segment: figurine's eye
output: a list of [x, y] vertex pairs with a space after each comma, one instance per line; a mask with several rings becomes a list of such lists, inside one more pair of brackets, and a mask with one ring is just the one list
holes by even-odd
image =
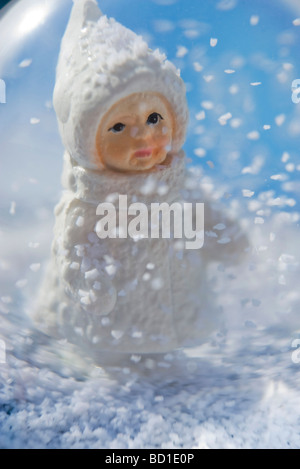
[[116, 123], [114, 126], [109, 129], [108, 130], [108, 131], [112, 131], [114, 133], [119, 133], [123, 131], [125, 127], [125, 124], [120, 123]]
[[152, 124], [153, 125], [157, 124], [160, 120], [163, 120], [163, 118], [159, 113], [155, 112], [149, 115], [147, 119], [147, 124], [150, 125]]

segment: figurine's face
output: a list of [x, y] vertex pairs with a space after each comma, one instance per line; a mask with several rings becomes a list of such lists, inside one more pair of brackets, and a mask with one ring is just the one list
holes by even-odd
[[169, 103], [160, 93], [151, 92], [134, 93], [114, 104], [104, 116], [102, 119], [98, 129], [96, 141], [97, 152], [101, 161], [106, 167], [122, 171], [138, 171], [151, 169], [155, 165], [163, 162], [171, 148], [172, 136], [174, 129], [174, 117], [172, 109]]

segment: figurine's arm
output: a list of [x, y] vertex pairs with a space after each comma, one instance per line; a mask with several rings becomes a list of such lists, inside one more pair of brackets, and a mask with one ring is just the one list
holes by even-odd
[[104, 252], [101, 243], [93, 229], [93, 221], [94, 217], [93, 208], [87, 208], [85, 204], [73, 198], [69, 200], [66, 195], [57, 207], [56, 214], [55, 240], [53, 244], [53, 250], [56, 260], [56, 265], [59, 272], [59, 277], [64, 284], [65, 293], [77, 304], [84, 310], [94, 314], [103, 315], [109, 314], [115, 305], [116, 299], [116, 291], [112, 281], [105, 268]]
[[202, 248], [202, 256], [209, 261], [218, 261], [226, 265], [233, 265], [237, 263], [244, 257], [246, 252], [249, 247], [249, 241], [245, 233], [239, 223], [239, 221], [229, 216], [225, 209], [223, 211], [219, 206], [217, 207], [213, 201], [207, 200], [204, 203], [204, 244]]

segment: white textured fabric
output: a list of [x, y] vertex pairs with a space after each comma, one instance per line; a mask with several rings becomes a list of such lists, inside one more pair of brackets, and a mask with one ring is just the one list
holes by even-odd
[[[37, 318], [48, 330], [82, 346], [88, 353], [97, 354], [104, 351], [138, 353], [166, 352], [180, 346], [197, 344], [208, 338], [213, 329], [220, 326], [219, 313], [215, 304], [207, 273], [210, 264], [215, 261], [226, 264], [235, 263], [245, 248], [245, 240], [236, 224], [215, 208], [212, 201], [207, 202], [201, 189], [190, 191], [184, 186], [191, 185], [191, 178], [198, 185], [195, 177], [192, 173], [187, 184], [184, 153], [173, 156], [168, 164], [159, 166], [149, 173], [131, 174], [114, 172], [110, 170], [88, 170], [71, 163], [69, 155], [65, 154], [64, 184], [66, 189], [55, 211], [56, 219], [51, 261], [41, 293]], [[203, 202], [205, 206], [205, 229], [209, 234], [218, 223], [224, 227], [220, 236], [215, 232], [215, 237], [208, 236], [201, 250], [186, 250], [184, 245], [178, 248], [176, 239], [145, 239], [135, 240], [129, 237], [124, 239], [116, 238], [99, 239], [95, 231], [99, 216], [95, 213], [99, 203], [111, 200], [118, 209], [117, 199], [120, 194], [127, 194], [129, 204], [133, 202], [143, 202], [149, 207], [151, 202], [158, 201], [172, 203], [178, 200]], [[162, 186], [167, 192], [161, 197]]]
[[[99, 218], [96, 214], [98, 203], [117, 199], [118, 194], [127, 194], [128, 204], [134, 202], [142, 202], [149, 207], [151, 202], [163, 200], [159, 194], [162, 187], [167, 191], [163, 198], [164, 202], [172, 203], [180, 198], [180, 190], [183, 186], [184, 176], [184, 153], [174, 156], [168, 165], [162, 165], [149, 173], [133, 174], [117, 173], [109, 170], [95, 171], [72, 165], [66, 152], [64, 178], [66, 190], [56, 209], [56, 215], [52, 259], [41, 296], [44, 306], [40, 306], [40, 318], [62, 335], [92, 350], [111, 350], [125, 352], [161, 352], [171, 350], [194, 336], [196, 324], [205, 308], [209, 297], [204, 280], [196, 275], [201, 269], [201, 257], [194, 263], [194, 253], [182, 249], [176, 250], [176, 240], [159, 238], [155, 239], [109, 238], [100, 240], [94, 229]], [[203, 316], [196, 337], [209, 334], [208, 321]], [[196, 291], [202, 298], [200, 303]], [[116, 207], [118, 217], [118, 205], [114, 203]]]

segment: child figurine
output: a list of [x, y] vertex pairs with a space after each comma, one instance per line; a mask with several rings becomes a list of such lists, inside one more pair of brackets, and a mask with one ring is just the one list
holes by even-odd
[[182, 150], [188, 119], [188, 113], [184, 84], [174, 66], [158, 51], [151, 51], [141, 38], [115, 21], [102, 15], [95, 0], [75, 0], [71, 16], [61, 46], [54, 95], [54, 103], [62, 139], [65, 147], [63, 181], [65, 190], [55, 211], [56, 219], [51, 261], [41, 291], [37, 319], [52, 333], [65, 338], [94, 354], [119, 352], [126, 353], [162, 353], [206, 340], [211, 332], [219, 323], [219, 311], [212, 298], [207, 277], [207, 267], [212, 261], [225, 262], [238, 257], [245, 247], [244, 240], [235, 224], [205, 203], [205, 230], [211, 230], [214, 225], [223, 221], [231, 241], [228, 245], [205, 243], [202, 249], [195, 251], [178, 247], [178, 239], [131, 239], [124, 234], [114, 238], [101, 239], [97, 234], [98, 204], [116, 202], [119, 195], [127, 195], [128, 203], [143, 202], [148, 208], [152, 202], [166, 202], [170, 204], [180, 199], [182, 189], [187, 197], [190, 192], [185, 187], [185, 158]]

